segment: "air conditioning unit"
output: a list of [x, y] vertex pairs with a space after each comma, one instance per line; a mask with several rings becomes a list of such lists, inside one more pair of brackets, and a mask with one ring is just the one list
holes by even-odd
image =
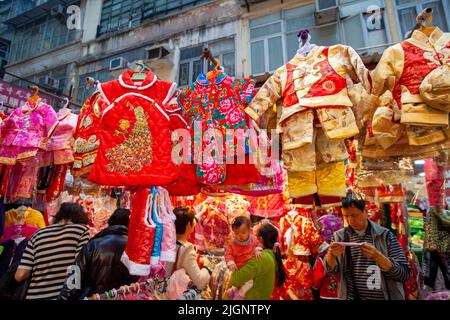
[[339, 8], [338, 6], [330, 8], [321, 10], [316, 10], [315, 15], [315, 25], [317, 26], [332, 23], [338, 22], [340, 17], [340, 13]]
[[169, 49], [168, 51], [164, 46], [159, 46], [153, 48], [147, 49], [147, 60], [157, 60], [162, 58], [170, 53]]
[[117, 58], [111, 59], [110, 62], [109, 70], [111, 71], [121, 69], [125, 67], [125, 60], [123, 57], [119, 57]]
[[59, 4], [51, 8], [50, 13], [52, 17], [61, 17], [65, 16], [65, 7], [63, 5]]

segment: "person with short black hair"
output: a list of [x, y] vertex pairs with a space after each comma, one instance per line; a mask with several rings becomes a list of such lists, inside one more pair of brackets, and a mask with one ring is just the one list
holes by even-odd
[[330, 246], [326, 256], [326, 265], [329, 273], [339, 272], [340, 278], [338, 293], [338, 299], [347, 300], [405, 300], [403, 284], [409, 277], [410, 271], [406, 257], [397, 238], [391, 231], [369, 220], [365, 208], [365, 201], [350, 193], [342, 202], [342, 215], [348, 226], [334, 233], [333, 242]]
[[56, 299], [59, 295], [64, 283], [68, 267], [72, 265], [77, 255], [82, 249], [89, 239], [89, 229], [87, 226], [88, 218], [86, 213], [80, 205], [73, 203], [63, 203], [60, 208], [55, 217], [54, 224], [45, 228], [39, 230], [30, 238], [15, 276], [16, 281], [21, 282], [25, 280], [31, 276], [30, 284], [27, 292], [26, 299], [36, 299], [45, 300]]
[[205, 289], [210, 279], [212, 271], [204, 265], [203, 259], [197, 259], [197, 253], [193, 244], [188, 241], [189, 237], [195, 229], [197, 221], [195, 214], [192, 208], [184, 207], [178, 207], [173, 210], [176, 217], [175, 223], [177, 238], [177, 249], [176, 260], [172, 267], [167, 269], [172, 271], [167, 275], [169, 276], [179, 269], [184, 269], [186, 273], [192, 281], [195, 287], [200, 290]]
[[130, 217], [130, 210], [120, 208], [115, 210], [108, 220], [108, 227], [100, 232], [92, 238], [82, 250], [75, 261], [74, 265], [80, 273], [80, 279], [81, 285], [78, 289], [72, 282], [74, 281], [74, 275], [69, 272], [59, 298], [62, 300], [76, 300], [91, 296], [97, 293], [102, 293], [138, 281], [139, 277], [131, 276], [128, 270], [121, 261], [121, 257], [125, 249], [128, 238], [128, 228]]

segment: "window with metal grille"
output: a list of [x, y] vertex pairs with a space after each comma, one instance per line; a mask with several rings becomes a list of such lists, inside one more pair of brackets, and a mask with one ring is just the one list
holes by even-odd
[[98, 32], [98, 36], [99, 36], [121, 30], [131, 29], [140, 25], [141, 23], [159, 18], [179, 12], [210, 1], [212, 0], [105, 0], [102, 7], [101, 20]]

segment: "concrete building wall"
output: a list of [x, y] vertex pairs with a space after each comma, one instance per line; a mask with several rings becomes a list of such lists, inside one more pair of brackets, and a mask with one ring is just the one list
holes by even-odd
[[[235, 37], [235, 77], [251, 76], [250, 53], [250, 20], [283, 10], [314, 4], [315, 0], [270, 0], [250, 5], [249, 9], [238, 0], [231, 0], [213, 1], [167, 17], [144, 23], [135, 29], [118, 32], [114, 34], [106, 34], [97, 38], [97, 29], [100, 22], [103, 0], [82, 0], [81, 4], [82, 20], [82, 34], [79, 41], [23, 61], [8, 66], [7, 70], [15, 74], [25, 77], [29, 77], [62, 66], [66, 66], [67, 74], [66, 89], [73, 85], [75, 89], [79, 87], [80, 77], [98, 72], [109, 72], [109, 61], [114, 58], [123, 56], [130, 57], [129, 62], [136, 60], [146, 60], [146, 49], [162, 46], [169, 50], [169, 54], [162, 59], [155, 61], [145, 61], [160, 78], [172, 81], [177, 81], [180, 61], [180, 50], [227, 37]], [[389, 43], [400, 41], [396, 14], [395, 0], [353, 1], [342, 10], [346, 16], [361, 12], [361, 8], [370, 4], [385, 6], [385, 17], [386, 29]], [[118, 70], [110, 73], [116, 78], [123, 70]]]

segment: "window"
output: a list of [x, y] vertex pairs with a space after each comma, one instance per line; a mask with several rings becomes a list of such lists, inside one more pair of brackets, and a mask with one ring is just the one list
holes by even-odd
[[[388, 43], [386, 28], [385, 24], [384, 9], [381, 9], [380, 15], [380, 19], [374, 18], [373, 13], [364, 12], [349, 17], [342, 20], [342, 24], [345, 37], [345, 43], [357, 50], [360, 55], [370, 55], [376, 52], [381, 53], [387, 48], [379, 45]], [[373, 47], [375, 48], [361, 50], [368, 47]], [[361, 30], [361, 32], [354, 32], [354, 30]]]
[[[328, 46], [342, 43], [352, 46], [356, 50], [376, 46], [371, 49], [360, 51], [361, 54], [371, 54], [375, 52], [385, 50], [380, 45], [387, 44], [388, 39], [383, 8], [381, 19], [375, 28], [370, 17], [374, 14], [365, 12], [368, 6], [367, 2], [348, 0], [342, 0], [340, 9], [346, 16], [339, 21], [323, 25], [315, 25], [315, 19], [316, 3], [279, 12], [250, 20], [250, 54], [251, 74], [255, 75], [274, 71], [285, 63], [295, 55], [299, 45], [297, 35], [300, 29], [309, 29], [312, 39], [312, 43], [319, 45]], [[333, 5], [334, 1], [322, 1], [321, 6]]]
[[[42, 85], [63, 91], [64, 91], [66, 82], [66, 66], [61, 67], [41, 74], [35, 75], [33, 80], [37, 83]], [[65, 92], [63, 93], [67, 93], [69, 92]]]
[[137, 27], [144, 21], [166, 16], [197, 5], [211, 1], [212, 0], [104, 0], [101, 15], [101, 19], [98, 32], [98, 36], [120, 30], [124, 30]]
[[250, 20], [250, 42], [251, 74], [255, 75], [267, 72], [272, 72], [282, 65], [295, 55], [298, 48], [298, 41], [297, 34], [300, 29], [309, 28], [314, 43], [321, 45], [332, 45], [340, 42], [340, 38], [337, 24], [330, 24], [322, 26], [315, 26], [314, 15], [316, 8], [315, 4], [306, 6], [300, 7], [258, 18]]
[[402, 39], [404, 39], [406, 34], [416, 25], [416, 16], [424, 9], [428, 7], [433, 8], [433, 20], [432, 25], [437, 26], [443, 30], [448, 30], [448, 26], [450, 25], [450, 3], [446, 0], [396, 0], [397, 15], [399, 27]]
[[81, 105], [95, 92], [95, 88], [86, 89], [86, 79], [87, 77], [91, 77], [101, 82], [105, 82], [116, 79], [117, 77], [113, 76], [115, 75], [108, 70], [110, 69], [106, 69], [102, 70], [98, 70], [100, 71], [85, 74], [79, 77], [78, 84], [77, 99], [77, 103], [81, 104]]
[[228, 75], [235, 76], [235, 43], [234, 38], [229, 38], [227, 39], [221, 40], [198, 46], [189, 48], [181, 49], [180, 54], [180, 63], [178, 77], [178, 83], [180, 87], [186, 86], [195, 81], [200, 73], [205, 73], [208, 71], [212, 70], [213, 66], [209, 62], [201, 58], [203, 52], [203, 48], [208, 47], [211, 51], [215, 59], [219, 59], [220, 64]]
[[65, 21], [63, 21], [47, 16], [34, 21], [30, 24], [22, 26], [15, 30], [13, 40], [11, 44], [10, 55], [10, 61], [15, 62], [33, 57], [40, 54], [74, 41], [81, 36], [81, 32], [78, 30], [69, 30], [66, 25]]

